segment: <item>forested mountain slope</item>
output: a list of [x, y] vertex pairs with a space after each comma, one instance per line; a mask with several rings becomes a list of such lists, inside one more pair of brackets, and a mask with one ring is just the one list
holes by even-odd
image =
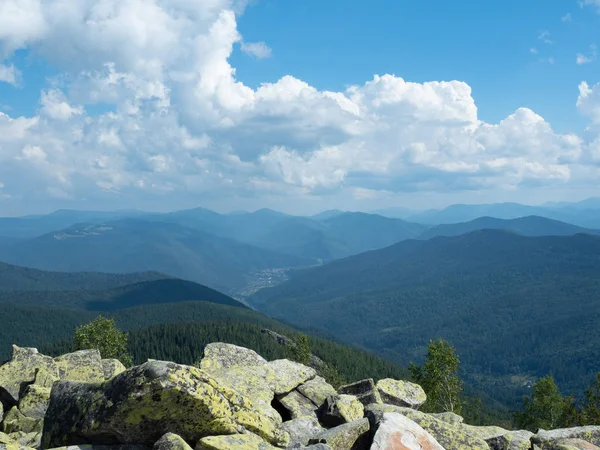
[[480, 384], [500, 379], [516, 388], [528, 377], [552, 372], [566, 388], [581, 388], [597, 370], [600, 357], [600, 330], [597, 326], [600, 315], [600, 237], [582, 234], [565, 237], [526, 237], [499, 230], [483, 230], [455, 237], [440, 237], [425, 241], [411, 240], [296, 273], [291, 280], [278, 286], [260, 291], [250, 300], [261, 311], [299, 326], [310, 326], [329, 331], [346, 340], [380, 352], [403, 364], [420, 359], [428, 340], [442, 337], [455, 345], [472, 378]]

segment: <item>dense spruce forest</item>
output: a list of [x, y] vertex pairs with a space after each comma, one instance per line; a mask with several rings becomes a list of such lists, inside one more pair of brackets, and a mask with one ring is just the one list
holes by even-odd
[[368, 348], [402, 365], [421, 360], [426, 342], [441, 337], [453, 343], [461, 357], [466, 378], [476, 386], [502, 402], [515, 406], [527, 391], [526, 382], [551, 373], [564, 392], [581, 392], [599, 370], [600, 346], [597, 324], [600, 317], [600, 278], [600, 237], [582, 234], [565, 237], [526, 237], [499, 230], [483, 230], [455, 237], [405, 241], [390, 247], [337, 261], [322, 267], [294, 273], [289, 281], [258, 293], [250, 300], [259, 310], [300, 327], [308, 325], [334, 333], [346, 341]]

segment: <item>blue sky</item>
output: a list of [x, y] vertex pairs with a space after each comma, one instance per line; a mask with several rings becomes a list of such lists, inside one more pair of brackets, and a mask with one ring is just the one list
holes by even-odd
[[0, 208], [10, 215], [62, 207], [88, 208], [143, 207], [159, 210], [202, 205], [222, 210], [269, 207], [306, 212], [334, 207], [350, 209], [404, 205], [442, 206], [453, 202], [520, 200], [531, 203], [597, 195], [600, 154], [600, 73], [596, 45], [600, 45], [600, 0], [446, 2], [307, 0], [296, 2], [277, 0], [215, 0], [209, 5], [191, 5], [183, 0], [93, 0], [86, 4], [6, 0], [0, 19], [0, 121]]

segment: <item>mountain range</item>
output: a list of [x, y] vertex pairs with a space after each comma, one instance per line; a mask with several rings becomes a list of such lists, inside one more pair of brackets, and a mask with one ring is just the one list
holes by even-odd
[[567, 388], [577, 389], [585, 385], [598, 370], [597, 362], [600, 357], [600, 336], [597, 325], [600, 315], [600, 237], [589, 235], [528, 237], [502, 230], [480, 230], [458, 236], [438, 237], [428, 240], [407, 240], [389, 247], [346, 258], [320, 267], [292, 273], [291, 279], [277, 286], [260, 291], [249, 299], [251, 304], [262, 312], [300, 327], [309, 326], [330, 332], [348, 342], [371, 349], [401, 364], [422, 360], [427, 341], [441, 337], [455, 345], [475, 384], [518, 402], [521, 381], [551, 373]]

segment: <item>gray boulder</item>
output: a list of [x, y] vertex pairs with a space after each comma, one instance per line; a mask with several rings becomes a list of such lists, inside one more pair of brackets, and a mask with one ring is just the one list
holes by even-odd
[[356, 421], [364, 417], [364, 408], [362, 404], [355, 396], [343, 394], [338, 394], [338, 395], [328, 397], [321, 407], [319, 408], [318, 417], [321, 423], [328, 428], [335, 427], [342, 424]]
[[409, 407], [417, 409], [424, 404], [427, 398], [425, 393], [420, 385], [406, 381], [396, 380], [388, 378], [377, 381], [376, 387], [381, 397], [383, 403], [399, 406]]
[[322, 433], [309, 441], [309, 444], [326, 444], [334, 450], [368, 450], [370, 446], [370, 425], [368, 419], [364, 418], [359, 420], [334, 427]]
[[600, 426], [587, 426], [583, 427], [578, 427], [553, 430], [540, 430], [531, 438], [531, 442], [539, 447], [543, 450], [555, 450], [560, 442], [569, 439], [581, 439], [589, 443], [597, 446], [600, 445]]
[[301, 448], [307, 445], [309, 441], [325, 431], [316, 418], [305, 417], [301, 418], [295, 419], [283, 423], [282, 429], [288, 433], [290, 437], [289, 448]]
[[377, 450], [395, 450], [399, 449], [408, 450], [420, 450], [424, 449], [431, 450], [444, 450], [444, 448], [425, 430], [413, 421], [402, 415], [397, 413], [384, 413], [377, 425], [371, 448]]
[[169, 432], [162, 436], [153, 446], [153, 450], [193, 450], [179, 435]]
[[43, 446], [47, 448], [88, 443], [97, 444], [139, 444], [151, 446], [167, 432], [177, 433], [187, 442], [196, 442], [204, 436], [240, 433], [246, 430], [254, 432], [271, 443], [286, 444], [288, 436], [278, 432], [279, 423], [274, 423], [255, 409], [251, 400], [224, 386], [204, 372], [197, 368], [160, 361], [151, 361], [123, 372], [111, 380], [103, 383], [58, 382], [54, 384], [44, 425]]
[[304, 383], [297, 387], [298, 391], [313, 402], [318, 408], [322, 405], [328, 396], [336, 395], [337, 393], [334, 387], [327, 383], [325, 379], [317, 375], [315, 378]]
[[356, 396], [361, 403], [366, 406], [375, 403], [379, 404], [383, 403], [380, 395], [373, 379], [366, 379], [342, 386], [337, 390], [341, 394], [346, 394]]

